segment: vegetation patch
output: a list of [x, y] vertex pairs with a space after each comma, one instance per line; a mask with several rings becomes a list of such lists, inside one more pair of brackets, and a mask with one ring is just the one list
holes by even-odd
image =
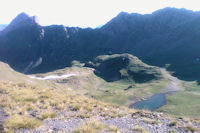
[[147, 129], [144, 129], [144, 128], [137, 125], [133, 128], [133, 131], [136, 131], [142, 133], [149, 133], [145, 130]]
[[49, 118], [54, 118], [58, 115], [55, 113], [45, 113], [41, 115], [41, 119], [43, 120]]
[[196, 128], [191, 125], [189, 125], [185, 127], [187, 132], [190, 132], [194, 133], [198, 130]]
[[122, 108], [120, 113], [118, 111], [119, 107], [112, 104], [103, 103], [94, 99], [88, 98], [82, 95], [76, 93], [76, 91], [70, 90], [63, 88], [59, 88], [51, 86], [48, 87], [44, 86], [39, 88], [31, 89], [35, 86], [25, 84], [22, 86], [17, 83], [15, 83], [4, 81], [0, 81], [0, 90], [1, 88], [0, 97], [0, 106], [3, 106], [6, 113], [9, 117], [5, 123], [4, 127], [8, 130], [5, 130], [8, 132], [23, 128], [36, 128], [41, 124], [41, 120], [58, 117], [56, 112], [61, 111], [71, 111], [76, 113], [71, 115], [67, 116], [68, 118], [72, 117], [83, 118], [90, 118], [91, 116], [90, 114], [96, 115], [100, 115], [104, 114], [106, 118], [107, 117], [118, 117], [119, 115], [126, 115], [127, 109]]
[[200, 86], [195, 82], [183, 82], [182, 87], [184, 89], [177, 92], [172, 95], [167, 95], [167, 104], [159, 109], [157, 110], [170, 114], [181, 117], [188, 117], [198, 119], [200, 119], [200, 106], [199, 102], [200, 96]]
[[90, 120], [89, 122], [84, 125], [81, 126], [81, 127], [74, 131], [74, 133], [101, 133], [99, 132], [103, 131], [104, 127], [104, 125], [100, 122], [96, 120]]
[[99, 133], [103, 132], [116, 133], [121, 133], [120, 129], [115, 126], [106, 125], [95, 119], [93, 119], [89, 120], [86, 124], [84, 124], [74, 131], [73, 133]]
[[152, 119], [148, 118], [142, 118], [145, 123], [152, 124], [158, 124], [161, 123], [157, 120]]
[[16, 129], [30, 129], [38, 127], [43, 123], [40, 120], [33, 118], [23, 116], [17, 115], [13, 115], [15, 116], [10, 116], [10, 118], [6, 120], [5, 124], [4, 125], [4, 126], [6, 130], [4, 131], [8, 132], [12, 132]]

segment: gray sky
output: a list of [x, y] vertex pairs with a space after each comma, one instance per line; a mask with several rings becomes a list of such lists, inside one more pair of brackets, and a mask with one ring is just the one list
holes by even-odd
[[68, 26], [90, 27], [94, 27], [105, 24], [107, 22], [121, 11], [143, 13], [141, 14], [151, 13], [156, 10], [166, 7], [170, 7], [185, 8], [193, 10], [200, 10], [200, 0], [0, 0], [0, 24], [8, 24], [18, 13], [25, 12], [32, 16], [33, 15], [39, 16], [38, 17], [41, 25], [62, 24]]

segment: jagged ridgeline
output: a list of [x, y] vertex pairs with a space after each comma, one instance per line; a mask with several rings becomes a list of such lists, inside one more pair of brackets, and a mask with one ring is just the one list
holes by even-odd
[[161, 67], [168, 66], [168, 70], [174, 71], [174, 74], [180, 78], [187, 79], [198, 80], [200, 76], [199, 66], [200, 68], [200, 38], [199, 40], [200, 32], [200, 13], [184, 9], [166, 8], [154, 12], [151, 14], [140, 15], [142, 14], [131, 13], [131, 14], [123, 12], [118, 15], [100, 28], [94, 29], [88, 28], [84, 29], [76, 27], [67, 27], [60, 25], [42, 26], [38, 24], [36, 17], [31, 17], [23, 13], [16, 17], [4, 30], [0, 32], [0, 60], [6, 62], [13, 68], [18, 71], [26, 73], [34, 73], [50, 71], [68, 66], [70, 66], [72, 61], [75, 60], [85, 63], [101, 55], [129, 53], [136, 56], [144, 62], [150, 65], [159, 66]]
[[105, 55], [99, 56], [96, 58], [95, 58], [93, 62], [88, 62], [85, 66], [91, 67], [95, 68], [95, 74], [99, 76], [109, 82], [114, 81], [120, 80], [122, 79], [133, 80], [138, 83], [141, 83], [146, 82], [151, 80], [155, 80], [161, 78], [161, 75], [159, 69], [156, 67], [150, 66], [146, 64], [141, 61], [136, 57], [129, 54], [115, 54], [113, 55]]

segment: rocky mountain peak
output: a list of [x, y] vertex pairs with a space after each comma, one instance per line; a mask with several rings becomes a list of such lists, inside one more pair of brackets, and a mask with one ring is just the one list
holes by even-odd
[[19, 14], [18, 14], [16, 18], [13, 20], [19, 20], [26, 19], [30, 18], [30, 16], [24, 12], [23, 12]]
[[38, 20], [36, 16], [30, 16], [27, 14], [23, 12], [21, 13], [20, 14], [16, 16], [16, 18], [12, 20], [10, 24], [2, 31], [2, 34], [7, 34], [9, 32], [24, 26], [39, 25]]

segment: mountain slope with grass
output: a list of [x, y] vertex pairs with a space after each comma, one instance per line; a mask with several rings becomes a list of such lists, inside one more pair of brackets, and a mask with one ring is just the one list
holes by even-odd
[[[199, 43], [200, 13], [184, 9], [169, 8], [165, 8], [152, 13], [143, 15], [139, 14], [122, 12], [106, 24], [100, 28], [94, 29], [88, 28], [84, 29], [76, 27], [66, 27], [62, 25], [41, 26], [38, 22], [36, 17], [21, 13], [2, 31], [0, 31], [0, 60], [7, 63], [0, 62], [0, 132], [16, 133], [61, 132], [78, 133], [123, 132], [127, 133], [142, 132], [200, 132], [200, 121], [199, 104], [200, 92], [198, 82], [200, 74], [199, 67], [200, 57], [199, 53], [200, 47]], [[130, 109], [130, 105], [134, 104], [139, 101], [144, 101], [154, 95], [161, 93], [165, 95], [166, 104], [154, 112], [142, 110]], [[183, 79], [192, 80], [198, 80], [191, 82], [181, 81], [171, 75], [172, 73]], [[165, 67], [174, 72], [169, 72], [157, 66]]]
[[[105, 103], [95, 99], [83, 95], [80, 89], [64, 87], [55, 80], [47, 80], [40, 84], [31, 84], [34, 82], [38, 82], [41, 80], [34, 80], [23, 74], [17, 75], [19, 74], [7, 66], [5, 63], [1, 63], [0, 67], [4, 68], [4, 74], [10, 71], [13, 71], [12, 78], [17, 80], [10, 81], [7, 77], [4, 81], [2, 75], [0, 82], [0, 104], [1, 110], [0, 115], [0, 119], [6, 114], [3, 124], [0, 121], [0, 131], [3, 132], [13, 133], [46, 132], [68, 132], [75, 133], [79, 132], [83, 133], [94, 132], [111, 132], [109, 133], [118, 132], [128, 132], [133, 133], [137, 131], [154, 132], [190, 132], [199, 131], [200, 127], [198, 120], [192, 120], [183, 118], [181, 119], [169, 116], [165, 114], [153, 112], [133, 110], [123, 106], [118, 106], [111, 103]], [[45, 75], [57, 74], [61, 75], [65, 73], [73, 72], [89, 78], [87, 74], [92, 70], [89, 68], [81, 68], [73, 67], [71, 68], [67, 68], [50, 73], [46, 73]], [[25, 77], [32, 82], [28, 82], [24, 80], [17, 79]], [[74, 80], [73, 79], [64, 79], [67, 80]], [[37, 74], [39, 77], [41, 74]]]
[[142, 83], [147, 82], [151, 80], [155, 80], [161, 78], [161, 75], [158, 68], [145, 64], [136, 57], [133, 56], [129, 54], [116, 54], [114, 55], [106, 55], [98, 56], [98, 57], [94, 59], [94, 62], [90, 62], [87, 64], [85, 65], [87, 66], [95, 68], [95, 74], [99, 76], [107, 81], [112, 82], [110, 81], [115, 81], [123, 79], [132, 80], [137, 83]]
[[2, 80], [13, 81], [17, 81], [15, 82], [20, 81], [26, 81], [27, 78], [28, 77], [20, 73], [15, 71], [7, 64], [6, 63], [0, 62], [0, 78], [1, 82]]

